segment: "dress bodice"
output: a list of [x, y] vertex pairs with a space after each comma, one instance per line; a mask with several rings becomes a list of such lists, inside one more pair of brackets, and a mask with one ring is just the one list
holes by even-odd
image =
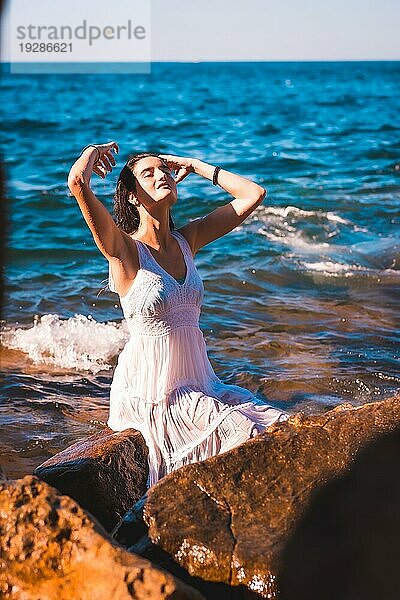
[[[198, 327], [204, 292], [203, 282], [195, 266], [190, 246], [185, 237], [178, 230], [172, 230], [172, 234], [178, 242], [183, 255], [186, 266], [186, 276], [182, 284], [160, 265], [153, 256], [145, 243], [135, 239], [139, 258], [139, 270], [127, 294], [120, 298], [121, 306], [130, 331], [136, 335], [166, 336], [174, 329], [181, 326], [187, 326]], [[110, 269], [109, 278], [109, 289], [116, 292]]]

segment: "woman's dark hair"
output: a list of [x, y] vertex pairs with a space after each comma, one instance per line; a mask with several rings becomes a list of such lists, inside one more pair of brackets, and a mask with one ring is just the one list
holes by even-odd
[[[133, 172], [133, 167], [140, 159], [153, 156], [159, 158], [158, 154], [149, 152], [131, 155], [126, 164], [121, 171], [118, 180], [114, 196], [114, 219], [118, 227], [128, 234], [132, 234], [138, 229], [140, 222], [140, 216], [136, 206], [131, 203], [128, 199], [131, 192], [136, 192], [136, 178]], [[170, 230], [175, 230], [175, 225], [170, 212], [169, 217], [169, 222]]]

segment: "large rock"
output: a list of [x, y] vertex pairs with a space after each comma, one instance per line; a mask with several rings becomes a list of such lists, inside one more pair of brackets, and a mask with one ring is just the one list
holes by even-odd
[[2, 482], [0, 486], [0, 598], [15, 600], [87, 600], [170, 599], [202, 599], [201, 595], [169, 574], [154, 566], [147, 560], [129, 553], [116, 545], [99, 523], [88, 514], [71, 498], [60, 495], [57, 491], [35, 477], [28, 476], [20, 480]]
[[400, 429], [382, 436], [360, 452], [350, 469], [341, 476], [331, 481], [316, 494], [291, 535], [282, 554], [278, 584], [280, 600], [335, 600], [339, 599], [366, 600], [398, 600], [400, 596], [399, 576], [400, 504]]
[[35, 469], [34, 474], [63, 493], [72, 497], [84, 508], [90, 511], [103, 525], [110, 532], [130, 507], [145, 493], [148, 474], [147, 447], [141, 434], [132, 428], [118, 433], [107, 428], [72, 445], [43, 463]]
[[[294, 416], [286, 422], [274, 425], [263, 434], [245, 443], [228, 453], [183, 468], [167, 476], [149, 491], [144, 504], [144, 519], [149, 528], [148, 535], [151, 545], [143, 538], [137, 541], [133, 530], [133, 550], [138, 550], [142, 555], [156, 557], [159, 548], [162, 561], [167, 554], [190, 574], [210, 582], [219, 582], [258, 593], [265, 597], [274, 597], [276, 590], [275, 581], [283, 546], [295, 524], [309, 503], [313, 493], [324, 484], [348, 468], [360, 448], [376, 437], [400, 425], [400, 396], [388, 400], [367, 404], [357, 408], [345, 405], [322, 415], [310, 417]], [[129, 545], [129, 523], [135, 523], [134, 515], [128, 513], [122, 530], [125, 544]]]

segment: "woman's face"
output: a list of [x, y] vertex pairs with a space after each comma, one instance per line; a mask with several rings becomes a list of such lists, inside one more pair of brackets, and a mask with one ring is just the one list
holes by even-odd
[[177, 200], [177, 185], [171, 171], [163, 160], [157, 157], [146, 157], [141, 159], [134, 164], [133, 171], [137, 181], [136, 186], [136, 196], [139, 202], [145, 206], [154, 202], [159, 202], [166, 201], [170, 205], [174, 204]]

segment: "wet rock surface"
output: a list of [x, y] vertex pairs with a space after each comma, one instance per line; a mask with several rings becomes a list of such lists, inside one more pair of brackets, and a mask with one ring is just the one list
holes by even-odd
[[115, 600], [159, 598], [164, 599], [191, 599], [201, 600], [201, 595], [168, 573], [152, 565], [149, 561], [129, 553], [117, 545], [98, 522], [72, 499], [62, 495], [56, 490], [32, 475], [19, 480], [0, 482], [0, 596], [5, 599], [22, 600]]
[[61, 492], [73, 498], [84, 508], [90, 511], [109, 532], [120, 521], [128, 509], [145, 493], [148, 473], [147, 447], [141, 434], [135, 430], [131, 429], [119, 432], [106, 429], [72, 445], [43, 463], [35, 469], [34, 474], [47, 483], [55, 487]]
[[[370, 441], [400, 425], [400, 395], [388, 400], [367, 404], [357, 408], [345, 404], [319, 416], [305, 417], [297, 414], [286, 422], [272, 426], [267, 432], [227, 453], [183, 468], [166, 477], [150, 490], [141, 506], [126, 515], [125, 522], [117, 533], [125, 545], [160, 564], [168, 557], [178, 566], [191, 575], [202, 580], [230, 586], [234, 596], [229, 596], [227, 591], [207, 594], [207, 598], [246, 597], [246, 592], [273, 598], [276, 593], [276, 576], [285, 542], [315, 493], [322, 485], [348, 469], [360, 449]], [[147, 539], [135, 521], [140, 521], [140, 510], [148, 527]]]

